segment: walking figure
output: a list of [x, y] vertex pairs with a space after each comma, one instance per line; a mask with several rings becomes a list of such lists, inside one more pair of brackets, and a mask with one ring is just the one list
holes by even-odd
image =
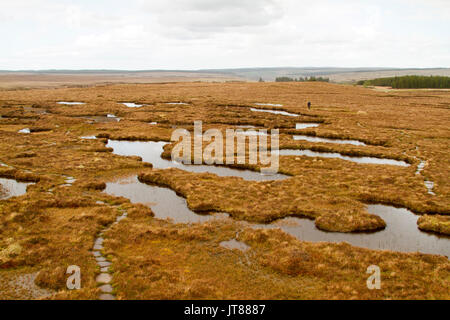
[[309, 103], [307, 104], [309, 111], [311, 108], [311, 102], [307, 102]]

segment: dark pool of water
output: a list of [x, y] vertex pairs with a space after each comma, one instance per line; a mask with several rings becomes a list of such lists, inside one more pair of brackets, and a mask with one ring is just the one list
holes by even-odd
[[8, 199], [12, 197], [19, 196], [26, 194], [28, 185], [33, 184], [31, 183], [24, 183], [11, 179], [0, 178], [0, 184], [2, 187], [5, 192], [6, 190], [6, 194], [2, 196], [0, 193], [0, 200], [3, 200]]
[[295, 140], [300, 140], [312, 142], [332, 143], [337, 144], [349, 144], [359, 146], [366, 146], [366, 144], [362, 142], [357, 140], [333, 139], [324, 138], [311, 136], [301, 135], [294, 135], [293, 138]]
[[153, 167], [157, 169], [177, 168], [185, 171], [201, 173], [207, 172], [215, 174], [219, 176], [231, 176], [240, 177], [246, 180], [253, 181], [278, 180], [289, 178], [288, 176], [280, 174], [268, 175], [264, 175], [258, 172], [249, 170], [241, 170], [218, 166], [208, 165], [187, 165], [180, 163], [163, 159], [161, 157], [164, 145], [168, 142], [151, 142], [129, 141], [125, 141], [109, 140], [106, 146], [114, 149], [113, 153], [118, 155], [127, 156], [140, 156], [144, 162], [152, 163]]
[[269, 106], [280, 107], [284, 106], [282, 104], [278, 104], [266, 103], [255, 103], [255, 105], [260, 106]]
[[249, 246], [243, 242], [237, 241], [236, 239], [232, 239], [230, 240], [221, 242], [220, 245], [221, 246], [223, 247], [231, 250], [236, 249], [244, 252], [250, 249], [250, 246]]
[[282, 156], [305, 156], [309, 157], [332, 158], [336, 158], [348, 161], [350, 161], [362, 164], [372, 164], [389, 165], [393, 165], [407, 167], [410, 165], [403, 161], [396, 160], [390, 159], [386, 159], [371, 157], [353, 157], [342, 155], [338, 153], [317, 152], [309, 150], [282, 149], [284, 150], [279, 150], [279, 154]]

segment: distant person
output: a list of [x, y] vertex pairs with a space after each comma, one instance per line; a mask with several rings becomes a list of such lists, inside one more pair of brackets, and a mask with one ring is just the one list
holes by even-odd
[[311, 107], [311, 102], [308, 102], [307, 105], [307, 106], [310, 111]]

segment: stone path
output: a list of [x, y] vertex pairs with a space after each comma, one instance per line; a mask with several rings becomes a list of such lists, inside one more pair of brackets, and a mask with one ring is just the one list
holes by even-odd
[[101, 293], [99, 296], [99, 300], [114, 300], [117, 298], [112, 294], [113, 288], [111, 285], [112, 277], [110, 269], [111, 263], [102, 253], [104, 240], [103, 236], [105, 232], [125, 218], [127, 217], [127, 213], [124, 209], [119, 209], [122, 214], [118, 216], [115, 222], [103, 230], [95, 241], [92, 252], [100, 268], [100, 274], [96, 276], [96, 281], [100, 286]]

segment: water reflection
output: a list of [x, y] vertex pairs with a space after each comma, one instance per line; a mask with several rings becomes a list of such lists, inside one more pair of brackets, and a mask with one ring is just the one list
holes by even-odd
[[0, 194], [0, 200], [3, 200], [8, 199], [12, 197], [19, 196], [26, 194], [28, 185], [33, 184], [31, 183], [25, 183], [19, 182], [13, 179], [10, 179], [0, 178], [0, 184], [5, 192], [5, 194]]
[[[417, 252], [443, 255], [449, 257], [450, 253], [450, 238], [436, 235], [420, 231], [417, 226], [418, 216], [406, 209], [382, 205], [368, 205], [368, 212], [379, 216], [386, 222], [387, 226], [384, 230], [372, 233], [349, 233], [327, 232], [317, 229], [313, 220], [291, 217], [281, 219], [271, 224], [255, 224], [245, 223], [254, 228], [278, 228], [302, 241], [319, 242], [331, 242], [335, 243], [346, 242], [354, 246], [378, 250], [387, 250], [403, 252]], [[179, 196], [172, 190], [142, 183], [135, 176], [114, 182], [108, 183], [105, 192], [111, 195], [126, 197], [133, 203], [141, 203], [151, 207], [157, 218], [164, 219], [170, 218], [176, 223], [191, 223], [204, 222], [213, 219], [227, 219], [227, 214], [207, 215], [199, 215], [189, 209], [185, 199]], [[246, 248], [241, 243], [235, 240], [221, 243], [231, 248]]]
[[259, 172], [248, 170], [231, 169], [226, 167], [209, 165], [187, 165], [180, 163], [163, 159], [160, 157], [167, 142], [151, 142], [129, 141], [125, 141], [109, 140], [106, 146], [114, 149], [113, 153], [118, 155], [127, 156], [140, 156], [144, 162], [152, 163], [154, 168], [160, 169], [175, 168], [191, 172], [202, 173], [207, 172], [215, 174], [219, 176], [228, 177], [233, 176], [242, 178], [251, 181], [278, 180], [289, 178], [288, 176], [280, 174], [268, 175], [264, 175]]
[[299, 115], [297, 114], [291, 113], [284, 111], [274, 110], [264, 109], [250, 108], [251, 111], [256, 112], [264, 112], [269, 113], [282, 115], [294, 117], [299, 117]]
[[348, 161], [350, 161], [362, 164], [372, 164], [389, 165], [393, 165], [405, 167], [409, 167], [409, 164], [403, 161], [396, 160], [390, 159], [386, 159], [371, 157], [353, 157], [342, 155], [339, 153], [317, 152], [309, 150], [282, 149], [284, 150], [279, 150], [279, 155], [284, 156], [304, 156], [311, 157], [332, 158], [336, 158]]
[[285, 232], [295, 237], [300, 240], [316, 242], [347, 242], [354, 246], [380, 250], [389, 250], [403, 252], [417, 252], [450, 256], [450, 237], [442, 237], [432, 234], [420, 231], [417, 226], [417, 222], [418, 216], [406, 209], [382, 205], [368, 205], [368, 212], [379, 216], [386, 222], [387, 226], [384, 230], [373, 233], [348, 233], [326, 232], [317, 229], [313, 220], [294, 218], [286, 218], [269, 225], [256, 225], [257, 228], [280, 228]]
[[115, 182], [107, 183], [105, 191], [108, 194], [116, 196], [121, 196], [129, 199], [133, 203], [141, 203], [151, 208], [154, 213], [156, 218], [163, 219], [171, 218], [176, 223], [195, 223], [208, 221], [214, 219], [223, 219], [222, 215], [212, 216], [214, 215], [199, 215], [189, 209], [185, 199], [179, 196], [173, 191], [167, 188], [158, 187], [149, 185], [139, 182], [136, 176], [124, 179]]
[[318, 137], [302, 135], [294, 135], [293, 138], [295, 140], [300, 140], [312, 142], [332, 143], [339, 144], [349, 144], [359, 146], [366, 146], [366, 144], [360, 141], [356, 140], [335, 139], [331, 139]]

